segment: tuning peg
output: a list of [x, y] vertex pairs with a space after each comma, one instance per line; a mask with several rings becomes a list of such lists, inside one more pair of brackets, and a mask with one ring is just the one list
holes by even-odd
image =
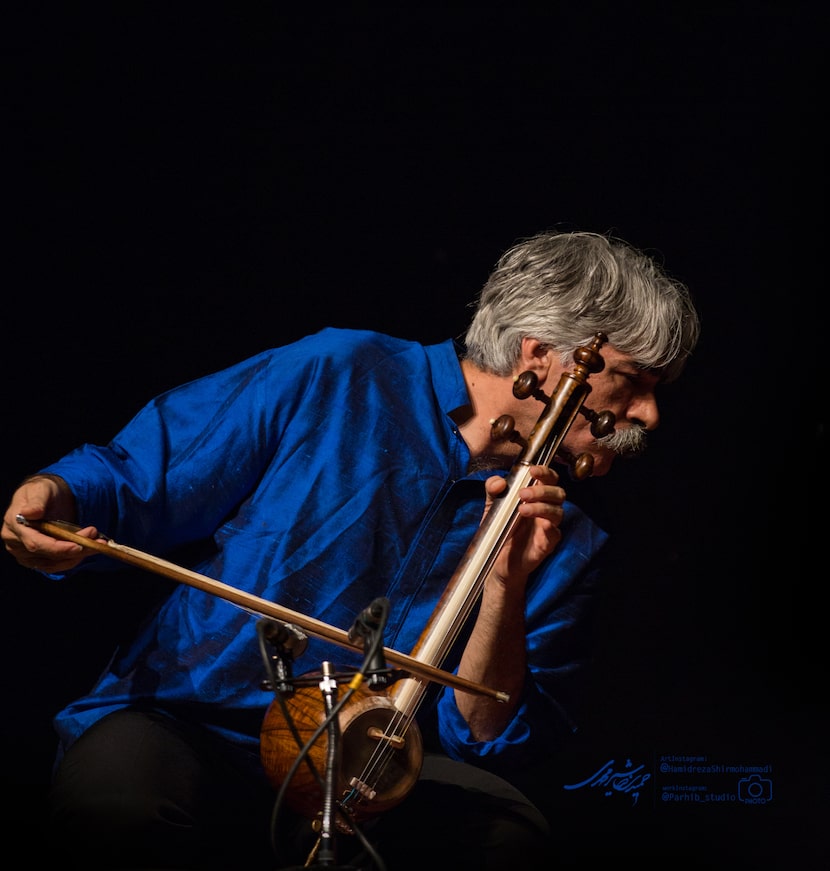
[[498, 441], [502, 441], [506, 440], [517, 444], [524, 448], [527, 446], [527, 442], [515, 429], [515, 420], [511, 415], [504, 414], [498, 418], [490, 421], [491, 425], [491, 434], [494, 439]]
[[542, 391], [538, 387], [538, 377], [533, 371], [524, 371], [514, 378], [513, 391], [514, 396], [519, 399], [525, 399], [531, 396], [543, 402], [549, 402], [549, 397]]
[[591, 476], [593, 471], [594, 462], [593, 457], [590, 453], [585, 453], [580, 455], [570, 464], [569, 468], [571, 476], [578, 481], [580, 481]]
[[592, 423], [590, 427], [592, 435], [596, 438], [612, 434], [614, 431], [616, 420], [615, 415], [608, 410], [598, 413], [584, 407], [579, 408], [579, 412]]

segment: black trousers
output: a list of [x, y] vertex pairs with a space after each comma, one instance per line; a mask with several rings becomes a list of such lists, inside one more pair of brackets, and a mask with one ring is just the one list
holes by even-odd
[[[307, 820], [275, 806], [275, 791], [267, 780], [258, 755], [245, 752], [200, 727], [157, 712], [125, 710], [104, 717], [69, 748], [57, 769], [51, 790], [47, 839], [55, 869], [194, 869], [198, 871], [277, 871], [318, 865], [311, 851], [318, 837]], [[456, 871], [466, 867], [488, 871], [517, 871], [543, 866], [548, 840], [547, 820], [522, 793], [500, 778], [443, 756], [426, 754], [420, 778], [401, 804], [361, 824], [363, 838], [338, 832], [331, 842], [334, 851], [324, 857], [328, 867], [380, 871]]]

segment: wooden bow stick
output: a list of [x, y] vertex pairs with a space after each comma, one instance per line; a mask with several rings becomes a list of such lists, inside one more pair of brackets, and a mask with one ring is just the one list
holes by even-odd
[[[356, 647], [349, 639], [347, 632], [216, 580], [139, 550], [119, 544], [107, 537], [92, 539], [77, 534], [80, 527], [62, 520], [32, 520], [17, 514], [17, 522], [58, 539], [75, 542], [85, 548], [188, 585], [224, 599], [250, 612], [295, 625], [317, 637], [352, 650]], [[444, 671], [405, 654], [383, 647], [385, 659], [417, 676], [463, 691], [488, 696], [500, 702], [509, 701], [509, 695]]]

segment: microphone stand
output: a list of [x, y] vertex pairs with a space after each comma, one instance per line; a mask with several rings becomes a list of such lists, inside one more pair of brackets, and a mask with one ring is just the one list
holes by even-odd
[[[324, 660], [321, 665], [322, 678], [319, 684], [323, 699], [327, 737], [326, 767], [323, 782], [323, 801], [318, 839], [312, 863], [301, 866], [293, 866], [280, 871], [302, 871], [306, 868], [326, 868], [332, 871], [361, 871], [356, 866], [337, 864], [335, 812], [337, 781], [339, 770], [341, 735], [336, 705], [337, 693], [337, 682], [330, 662]], [[388, 686], [390, 672], [386, 665], [383, 653], [383, 631], [389, 612], [389, 600], [382, 598], [374, 600], [357, 618], [349, 633], [349, 640], [356, 641], [359, 637], [364, 639], [364, 661], [359, 673], [368, 675], [368, 685], [374, 688]], [[373, 858], [379, 871], [386, 871], [382, 861], [376, 853]]]
[[339, 722], [334, 709], [337, 687], [330, 662], [324, 661], [322, 665], [322, 679], [319, 686], [322, 693], [327, 722], [327, 747], [323, 802], [319, 838], [319, 843], [314, 862], [311, 867], [335, 868], [339, 871], [358, 871], [352, 865], [336, 865], [336, 854], [334, 828], [334, 812], [336, 781], [339, 768], [340, 736]]

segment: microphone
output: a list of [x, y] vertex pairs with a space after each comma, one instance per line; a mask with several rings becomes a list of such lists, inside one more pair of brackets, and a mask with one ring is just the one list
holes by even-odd
[[306, 650], [308, 643], [308, 636], [294, 624], [263, 618], [260, 622], [263, 635], [266, 641], [295, 658], [301, 656]]
[[380, 627], [380, 621], [388, 611], [389, 603], [388, 599], [382, 597], [374, 600], [365, 608], [361, 611], [348, 632], [348, 640], [354, 644], [361, 638], [365, 638], [373, 632], [377, 632]]
[[[267, 677], [261, 684], [263, 689], [271, 689], [280, 694], [289, 694], [294, 692], [292, 669], [293, 660], [304, 653], [308, 644], [308, 636], [293, 624], [262, 617], [256, 626]], [[275, 652], [269, 655], [265, 650], [264, 642], [271, 644]]]
[[354, 644], [359, 638], [363, 638], [365, 658], [363, 669], [368, 676], [368, 686], [373, 689], [387, 686], [389, 682], [389, 675], [384, 656], [384, 651], [382, 631], [388, 617], [390, 604], [388, 599], [382, 597], [376, 599], [359, 614], [348, 633], [349, 641]]

